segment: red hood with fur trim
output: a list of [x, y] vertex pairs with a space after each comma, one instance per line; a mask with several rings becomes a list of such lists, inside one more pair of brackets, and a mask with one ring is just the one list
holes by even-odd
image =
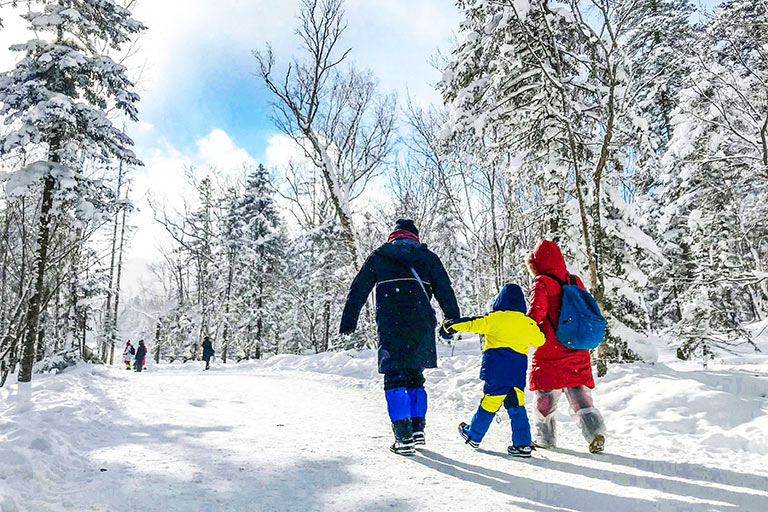
[[533, 267], [537, 274], [551, 273], [563, 280], [567, 272], [567, 268], [561, 251], [559, 247], [554, 241], [542, 240], [536, 247], [530, 256], [530, 260]]

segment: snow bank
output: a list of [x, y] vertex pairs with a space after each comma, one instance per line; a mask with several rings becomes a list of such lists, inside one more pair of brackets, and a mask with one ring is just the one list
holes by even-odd
[[[606, 377], [598, 380], [594, 393], [596, 404], [605, 417], [608, 428], [609, 444], [642, 441], [638, 456], [651, 445], [661, 455], [681, 459], [698, 452], [713, 458], [723, 457], [749, 465], [768, 454], [768, 328], [757, 341], [765, 347], [763, 355], [744, 348], [742, 355], [730, 355], [712, 363], [705, 369], [697, 362], [679, 362], [666, 350], [662, 358], [666, 363], [611, 366]], [[459, 418], [469, 419], [482, 395], [482, 382], [478, 380], [480, 365], [480, 342], [475, 339], [457, 341], [454, 347], [439, 345], [439, 368], [425, 371], [431, 406], [456, 410]], [[369, 350], [360, 352], [350, 351], [303, 356], [276, 356], [264, 363], [265, 368], [282, 371], [316, 372], [351, 378], [351, 385], [380, 388], [383, 380], [376, 370], [376, 351]], [[576, 425], [569, 417], [566, 404], [563, 398], [556, 417], [562, 424], [561, 429], [569, 443], [581, 443]], [[657, 339], [649, 349], [655, 359], [657, 350], [663, 351], [663, 340]], [[527, 390], [526, 399], [530, 411], [533, 393]], [[754, 333], [765, 327], [761, 324], [752, 326]]]
[[358, 379], [375, 379], [378, 375], [376, 363], [376, 351], [372, 350], [357, 351], [349, 350], [348, 351], [324, 353], [309, 356], [283, 355], [273, 356], [265, 361], [264, 367], [278, 370], [309, 371], [319, 373], [331, 374]]

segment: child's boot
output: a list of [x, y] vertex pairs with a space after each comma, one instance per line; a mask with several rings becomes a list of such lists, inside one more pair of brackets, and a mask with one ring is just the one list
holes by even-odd
[[458, 430], [461, 437], [465, 442], [466, 444], [475, 449], [479, 449], [480, 443], [473, 440], [470, 436], [469, 430], [469, 426], [465, 422], [461, 422], [458, 427]]
[[605, 437], [603, 434], [599, 434], [589, 443], [589, 452], [593, 454], [600, 453], [604, 451], [605, 441]]
[[507, 450], [509, 455], [513, 457], [526, 458], [530, 458], [532, 453], [532, 446], [520, 446], [510, 445]]
[[556, 446], [556, 425], [554, 415], [554, 413], [545, 418], [539, 417], [535, 417], [535, 423], [536, 433], [533, 442], [533, 446], [540, 448], [552, 448]]
[[461, 436], [467, 444], [474, 448], [478, 448], [489, 428], [492, 421], [495, 416], [495, 412], [491, 412], [485, 409], [481, 404], [478, 408], [469, 425], [461, 423], [459, 427], [459, 432]]
[[509, 455], [516, 457], [531, 457], [532, 449], [532, 443], [530, 425], [525, 406], [521, 405], [516, 405], [508, 408], [507, 411], [510, 418], [512, 433], [512, 443], [508, 448]]
[[595, 407], [579, 409], [575, 415], [585, 438], [589, 443], [589, 452], [594, 454], [603, 452], [605, 444], [605, 436], [606, 430], [604, 421], [599, 411]]

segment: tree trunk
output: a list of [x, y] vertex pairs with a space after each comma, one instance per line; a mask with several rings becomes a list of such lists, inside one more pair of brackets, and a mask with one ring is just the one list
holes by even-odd
[[159, 364], [160, 360], [161, 340], [161, 323], [159, 320], [156, 326], [155, 345], [155, 364]]
[[[110, 334], [110, 355], [109, 364], [112, 365], [114, 355], [117, 332], [117, 326], [119, 306], [123, 256], [124, 252], [125, 234], [126, 230], [127, 206], [123, 205], [121, 230], [118, 253], [117, 273], [114, 291], [115, 300], [114, 301], [114, 308], [112, 314], [112, 320]], [[126, 193], [126, 200], [127, 202], [128, 193]]]
[[[45, 327], [39, 327], [37, 335], [36, 352], [35, 361], [40, 362], [44, 358], [45, 352], [44, 348], [45, 332]], [[46, 313], [41, 313], [40, 321], [43, 325], [46, 321]]]
[[223, 334], [222, 359], [222, 363], [226, 364], [229, 341], [230, 315], [230, 306], [232, 286], [234, 277], [235, 258], [233, 249], [230, 252], [228, 273], [227, 278], [227, 283], [225, 295], [225, 313]]
[[324, 321], [323, 344], [323, 351], [328, 351], [329, 347], [331, 320], [330, 301], [326, 300], [324, 303]]
[[766, 118], [762, 126], [761, 131], [762, 155], [763, 165], [768, 168], [768, 115]]
[[[38, 249], [36, 273], [34, 290], [30, 299], [28, 313], [26, 319], [26, 335], [22, 346], [21, 365], [18, 377], [18, 382], [31, 382], [35, 355], [35, 343], [36, 344], [44, 285], [45, 273], [47, 267], [50, 238], [50, 226], [55, 180], [49, 170], [44, 180], [40, 218], [40, 229], [38, 235]], [[51, 142], [51, 161], [55, 163], [59, 161], [58, 151], [60, 144], [59, 139]]]
[[[593, 175], [594, 195], [593, 214], [595, 251], [594, 264], [590, 264], [590, 269], [592, 285], [592, 293], [600, 309], [603, 310], [604, 304], [604, 282], [601, 270], [603, 247], [603, 232], [601, 218], [601, 204], [602, 176], [607, 163], [610, 145], [612, 140], [615, 115], [614, 111], [615, 103], [615, 82], [614, 77], [616, 72], [614, 68], [610, 76], [611, 83], [608, 101], [608, 118], [606, 124], [606, 131], [603, 138], [600, 156]], [[597, 348], [598, 362], [597, 368], [599, 377], [606, 376], [608, 361], [607, 362], [608, 351], [604, 340]]]
[[256, 331], [256, 341], [257, 359], [261, 358], [262, 331], [263, 327], [262, 314], [263, 316], [264, 288], [264, 281], [263, 277], [259, 279], [258, 292], [257, 309], [258, 313]]
[[342, 197], [342, 193], [339, 189], [338, 180], [333, 163], [327, 153], [326, 148], [321, 145], [316, 135], [311, 130], [304, 133], [312, 144], [317, 156], [322, 162], [321, 168], [323, 177], [329, 193], [330, 199], [342, 228], [344, 235], [344, 241], [348, 251], [354, 267], [357, 272], [360, 269], [359, 252], [357, 248], [357, 243], [351, 219], [347, 209], [346, 198]]
[[2, 257], [0, 257], [0, 328], [5, 327], [8, 312], [7, 289], [7, 275], [8, 247], [9, 229], [10, 231], [11, 218], [10, 209], [5, 210], [4, 226], [2, 240]]
[[[108, 284], [102, 340], [102, 358], [106, 361], [106, 347], [110, 344], [109, 364], [113, 365], [114, 348], [113, 333], [114, 327], [112, 313], [112, 299], [114, 291], [113, 285], [114, 281], [115, 261], [117, 246], [117, 238], [120, 212], [118, 207], [115, 213], [112, 232], [110, 258], [110, 264], [108, 276]], [[116, 190], [116, 200], [119, 204], [123, 175], [123, 163], [120, 161], [118, 172], [118, 180]]]

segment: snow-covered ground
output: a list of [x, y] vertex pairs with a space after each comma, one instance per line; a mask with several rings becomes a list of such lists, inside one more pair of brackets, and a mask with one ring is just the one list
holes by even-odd
[[563, 401], [559, 418], [559, 449], [536, 452], [531, 460], [510, 459], [505, 453], [510, 431], [506, 420], [493, 424], [481, 450], [476, 452], [459, 441], [455, 425], [470, 418], [480, 397], [478, 342], [459, 342], [452, 356], [448, 347], [441, 346], [440, 368], [426, 373], [430, 400], [426, 448], [410, 459], [388, 452], [391, 434], [373, 352], [349, 352], [311, 356], [279, 356], [262, 363], [216, 365], [207, 373], [197, 364], [153, 366], [142, 375], [115, 367], [82, 365], [58, 375], [37, 376], [30, 390], [11, 385], [0, 391], [0, 511], [356, 511], [402, 510], [427, 511], [521, 510], [526, 511], [767, 511], [768, 499], [768, 356], [723, 359], [702, 370], [701, 364], [661, 360], [658, 364], [615, 367], [598, 384], [595, 395], [609, 428], [606, 454], [590, 455]]

